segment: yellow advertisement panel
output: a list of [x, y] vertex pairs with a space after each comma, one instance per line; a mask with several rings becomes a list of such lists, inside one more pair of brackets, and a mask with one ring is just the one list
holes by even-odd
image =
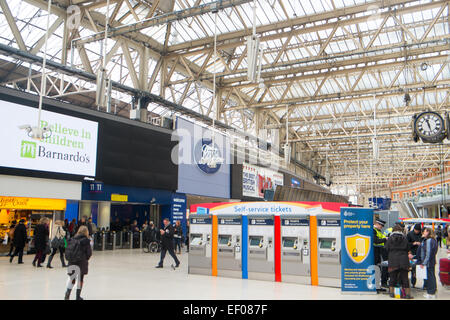
[[31, 198], [23, 197], [8, 197], [0, 196], [0, 209], [10, 209], [33, 210], [60, 210], [62, 211], [66, 209], [66, 200], [58, 199]]
[[111, 201], [127, 202], [128, 200], [128, 195], [115, 194], [111, 194]]

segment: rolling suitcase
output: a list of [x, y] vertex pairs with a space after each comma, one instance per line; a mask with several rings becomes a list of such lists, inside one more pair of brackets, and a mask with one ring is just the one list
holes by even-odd
[[446, 258], [441, 258], [439, 261], [439, 274], [440, 280], [443, 286], [450, 286], [450, 259]]

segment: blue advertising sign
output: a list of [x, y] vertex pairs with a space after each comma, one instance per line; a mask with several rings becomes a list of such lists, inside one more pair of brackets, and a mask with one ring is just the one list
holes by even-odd
[[209, 214], [209, 209], [207, 208], [201, 207], [197, 207], [197, 214]]
[[341, 283], [341, 291], [355, 293], [376, 293], [373, 245], [373, 209], [365, 208], [343, 207], [341, 210], [341, 240], [342, 244]]
[[295, 178], [291, 178], [291, 187], [296, 188], [301, 188], [301, 184], [300, 180], [299, 180]]

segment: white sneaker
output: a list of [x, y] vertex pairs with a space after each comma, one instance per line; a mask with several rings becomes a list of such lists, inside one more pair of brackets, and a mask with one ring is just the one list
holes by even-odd
[[436, 295], [424, 294], [423, 296], [427, 299], [436, 299]]

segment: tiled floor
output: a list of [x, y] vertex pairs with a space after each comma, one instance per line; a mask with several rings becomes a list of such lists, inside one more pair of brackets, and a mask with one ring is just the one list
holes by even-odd
[[[140, 250], [95, 251], [90, 263], [89, 272], [85, 279], [85, 286], [81, 295], [90, 300], [101, 299], [162, 299], [166, 300], [175, 299], [228, 299], [232, 300], [261, 299], [356, 299], [379, 300], [390, 299], [386, 294], [371, 295], [355, 295], [341, 294], [340, 289], [264, 281], [247, 280], [187, 274], [187, 254], [183, 253], [180, 258], [182, 263], [179, 269], [174, 271], [170, 266], [172, 260], [170, 256], [166, 255], [166, 266], [162, 269], [154, 269], [159, 259], [159, 254], [144, 253]], [[53, 263], [54, 269], [40, 268], [34, 268], [31, 264], [33, 256], [24, 256], [24, 264], [18, 265], [16, 260], [10, 265], [8, 257], [0, 257], [0, 299], [63, 299], [67, 277], [66, 270], [61, 267], [59, 256], [55, 256]], [[442, 288], [438, 280], [438, 299], [450, 300], [450, 290]], [[423, 299], [423, 291], [414, 289], [413, 293], [416, 299]], [[440, 250], [439, 256], [444, 256], [444, 250]]]

